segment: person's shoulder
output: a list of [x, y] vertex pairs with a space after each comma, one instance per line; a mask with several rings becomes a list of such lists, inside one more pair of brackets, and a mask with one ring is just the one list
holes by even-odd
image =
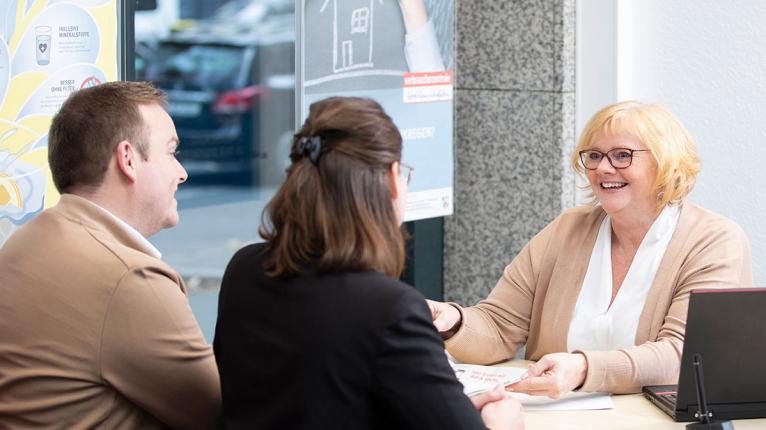
[[356, 272], [348, 273], [343, 275], [347, 284], [372, 297], [379, 298], [399, 299], [401, 297], [422, 299], [422, 295], [413, 287], [396, 279], [379, 272], [371, 271], [365, 272]]
[[[167, 265], [160, 260], [123, 244], [106, 230], [93, 221], [86, 222], [70, 214], [59, 204], [42, 212], [15, 232], [2, 247], [12, 255], [23, 255], [25, 259], [32, 259], [39, 262], [41, 268], [47, 267], [49, 263], [68, 260], [83, 262], [77, 266], [79, 271], [96, 271], [102, 274], [97, 281], [113, 283], [133, 267], [158, 264], [164, 269]], [[50, 242], [51, 237], [56, 238], [55, 243]], [[104, 278], [103, 274], [108, 274], [108, 280]]]
[[75, 229], [58, 210], [55, 206], [44, 210], [23, 225], [9, 237], [6, 243], [11, 243], [15, 241], [21, 243], [35, 246], [39, 246], [35, 243], [29, 243], [42, 239], [48, 240], [50, 236], [55, 234], [55, 237], [60, 237], [59, 235]]
[[431, 313], [426, 303], [425, 297], [414, 287], [398, 280], [379, 273], [354, 274], [357, 279], [364, 281], [353, 295], [354, 311], [356, 315], [363, 316], [362, 325], [373, 332], [376, 342], [383, 349], [396, 345], [400, 345], [403, 337], [411, 339], [418, 338], [420, 342], [435, 341], [441, 343], [432, 322]]
[[245, 246], [237, 251], [232, 257], [227, 266], [224, 273], [224, 279], [231, 278], [237, 279], [243, 276], [248, 277], [252, 276], [256, 272], [260, 273], [267, 247], [267, 243], [254, 243]]
[[135, 248], [115, 239], [108, 234], [96, 231], [92, 233], [95, 244], [91, 248], [93, 261], [99, 261], [103, 264], [109, 264], [110, 270], [113, 276], [128, 279], [135, 276], [142, 278], [148, 273], [159, 275], [176, 284], [180, 284], [180, 277], [174, 268], [160, 258]]
[[365, 309], [373, 313], [381, 312], [388, 315], [397, 308], [410, 309], [414, 306], [425, 303], [425, 298], [417, 289], [396, 279], [378, 272], [369, 271], [367, 272], [355, 272], [343, 274], [341, 283], [345, 286], [343, 292], [357, 307]]
[[583, 205], [579, 205], [565, 210], [545, 227], [536, 237], [546, 243], [554, 238], [562, 246], [562, 238], [570, 238], [578, 242], [580, 241], [599, 225], [599, 221], [603, 220], [605, 213], [601, 206]]
[[728, 283], [734, 287], [752, 285], [752, 259], [749, 242], [745, 232], [735, 221], [715, 212], [687, 202], [683, 202], [676, 230], [669, 246], [674, 246], [677, 250], [676, 254], [683, 257], [683, 267], [689, 267], [689, 274], [704, 273], [711, 277], [716, 279], [716, 285], [724, 286]]
[[252, 264], [256, 260], [262, 259], [266, 248], [267, 243], [253, 243], [240, 248], [231, 259], [229, 265]]
[[0, 259], [5, 255], [10, 256], [16, 256], [14, 254], [27, 252], [31, 248], [36, 248], [41, 245], [39, 242], [48, 235], [47, 233], [50, 229], [49, 225], [51, 221], [50, 213], [51, 209], [46, 209], [34, 218], [19, 228], [9, 237], [5, 241], [0, 248]]
[[[101, 261], [110, 261], [109, 273], [104, 280], [107, 285], [114, 283], [116, 290], [124, 292], [129, 289], [134, 293], [140, 293], [144, 295], [150, 300], [155, 296], [154, 289], [168, 289], [173, 290], [174, 294], [179, 292], [185, 295], [186, 290], [180, 274], [166, 262], [161, 259], [132, 248], [114, 243], [107, 242], [102, 244], [111, 252], [103, 253], [110, 256], [101, 257]], [[150, 288], [138, 288], [139, 284]]]
[[723, 215], [689, 202], [684, 202], [681, 211], [681, 218], [685, 224], [689, 226], [690, 233], [704, 235], [714, 233], [722, 233], [742, 238], [746, 238], [746, 234], [739, 224], [733, 220]]
[[605, 213], [600, 205], [580, 205], [564, 210], [553, 222], [566, 225], [580, 225], [583, 223], [592, 223], [603, 217]]

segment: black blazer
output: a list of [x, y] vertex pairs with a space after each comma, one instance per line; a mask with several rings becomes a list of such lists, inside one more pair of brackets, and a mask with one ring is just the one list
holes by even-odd
[[222, 282], [214, 349], [221, 378], [223, 402], [221, 423], [224, 428], [281, 429], [484, 429], [483, 423], [448, 364], [441, 339], [433, 326], [425, 300], [414, 288], [377, 272], [351, 273], [317, 275], [310, 270], [298, 276], [275, 280], [265, 276], [262, 269], [263, 245], [250, 245], [239, 251], [229, 263]]

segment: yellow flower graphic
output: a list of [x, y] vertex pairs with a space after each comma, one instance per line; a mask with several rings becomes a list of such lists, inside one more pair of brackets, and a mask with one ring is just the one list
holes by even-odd
[[43, 209], [46, 181], [44, 168], [24, 161], [22, 156], [15, 155], [6, 150], [0, 150], [0, 220], [5, 219], [9, 220], [14, 224], [20, 225], [38, 213]]

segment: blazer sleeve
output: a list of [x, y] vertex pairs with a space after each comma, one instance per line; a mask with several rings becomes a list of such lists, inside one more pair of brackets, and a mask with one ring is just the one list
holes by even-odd
[[399, 428], [438, 429], [485, 429], [479, 414], [468, 397], [464, 395], [462, 386], [449, 365], [442, 342], [431, 321], [430, 313], [422, 297], [413, 292], [403, 295], [395, 307], [381, 335], [375, 368], [374, 393], [381, 407], [395, 417]]
[[221, 398], [218, 374], [212, 348], [206, 343], [189, 306], [187, 297], [179, 284], [165, 272], [156, 268], [137, 268], [127, 272], [115, 289], [105, 318], [100, 357], [103, 380], [132, 402], [172, 428], [210, 428], [219, 410]]
[[672, 298], [656, 340], [628, 348], [611, 351], [576, 351], [584, 354], [588, 363], [588, 372], [581, 390], [590, 392], [633, 393], [640, 392], [642, 386], [653, 385], [676, 384], [678, 380], [690, 291], [697, 289], [752, 287], [751, 255], [747, 239], [741, 228], [730, 220], [722, 219], [714, 223], [708, 223], [694, 238], [690, 247], [685, 247], [687, 252], [673, 287]]
[[450, 354], [461, 362], [483, 364], [492, 364], [513, 358], [519, 348], [527, 343], [541, 263], [545, 257], [549, 244], [558, 224], [557, 219], [537, 234], [505, 268], [501, 277], [487, 298], [473, 307], [463, 308], [451, 302], [461, 313], [461, 325], [455, 334], [444, 342]]

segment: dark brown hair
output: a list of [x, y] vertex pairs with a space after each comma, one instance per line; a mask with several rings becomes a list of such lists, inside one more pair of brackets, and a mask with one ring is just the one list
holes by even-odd
[[97, 187], [102, 183], [115, 147], [119, 142], [126, 140], [136, 147], [140, 155], [146, 160], [148, 156], [148, 147], [145, 134], [145, 126], [138, 106], [155, 103], [165, 105], [165, 94], [147, 82], [129, 82], [120, 81], [105, 83], [92, 88], [82, 89], [71, 94], [54, 117], [49, 131], [48, 158], [54, 184], [60, 193], [70, 192], [76, 187]]
[[[311, 267], [321, 273], [331, 272], [375, 270], [394, 277], [400, 276], [404, 263], [404, 236], [392, 198], [389, 175], [391, 165], [401, 159], [402, 138], [392, 120], [375, 101], [361, 98], [332, 97], [312, 104], [306, 122], [293, 139], [286, 180], [266, 207], [259, 232], [267, 242], [266, 271], [271, 276], [284, 276], [298, 273], [302, 268]], [[300, 148], [304, 140], [317, 137], [321, 142], [321, 153], [315, 164]]]

